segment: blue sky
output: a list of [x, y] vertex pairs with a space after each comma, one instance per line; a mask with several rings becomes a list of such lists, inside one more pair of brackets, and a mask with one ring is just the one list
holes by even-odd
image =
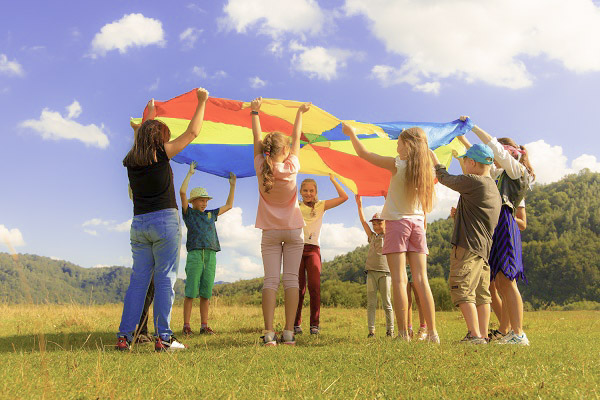
[[[164, 101], [201, 85], [214, 96], [248, 101], [256, 96], [311, 101], [340, 118], [373, 121], [450, 121], [465, 113], [494, 136], [510, 136], [528, 146], [540, 183], [547, 183], [586, 167], [600, 172], [597, 112], [600, 83], [600, 7], [590, 0], [387, 1], [355, 0], [319, 2], [304, 0], [170, 1], [57, 2], [24, 1], [7, 3], [0, 18], [0, 128], [4, 142], [2, 162], [3, 191], [0, 200], [1, 251], [8, 251], [7, 242], [18, 252], [38, 254], [68, 260], [85, 267], [131, 264], [128, 229], [133, 207], [127, 196], [127, 176], [120, 162], [133, 141], [128, 117], [140, 115], [149, 97]], [[253, 228], [257, 201], [256, 179], [239, 179], [234, 210], [223, 216], [218, 228], [224, 250], [218, 255], [217, 279], [233, 280], [262, 274], [258, 244], [260, 232]], [[352, 200], [326, 214], [322, 246], [325, 260], [365, 243]], [[197, 172], [190, 185], [207, 187], [215, 197], [210, 207], [225, 204], [228, 184], [224, 179]], [[457, 197], [449, 191], [439, 190], [439, 204], [429, 220], [444, 217]], [[335, 196], [327, 178], [318, 178], [321, 199]], [[188, 167], [173, 163], [176, 189], [181, 183]], [[365, 199], [368, 214], [382, 204], [381, 198]]]

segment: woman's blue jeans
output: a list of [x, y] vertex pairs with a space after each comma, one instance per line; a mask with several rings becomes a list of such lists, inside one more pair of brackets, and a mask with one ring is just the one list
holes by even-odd
[[154, 303], [154, 325], [158, 335], [162, 338], [168, 340], [172, 334], [170, 327], [171, 312], [174, 299], [174, 286], [176, 282], [181, 242], [181, 229], [178, 209], [169, 208], [133, 217], [130, 233], [130, 237], [133, 259], [133, 271], [130, 278], [130, 283], [125, 296], [123, 312], [118, 336], [124, 335], [131, 341], [142, 312], [146, 294], [153, 275], [155, 288]]

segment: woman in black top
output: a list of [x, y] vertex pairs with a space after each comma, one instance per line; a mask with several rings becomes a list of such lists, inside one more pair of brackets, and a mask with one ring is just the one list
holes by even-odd
[[154, 303], [154, 322], [158, 338], [155, 347], [156, 351], [185, 349], [185, 346], [176, 340], [170, 328], [170, 321], [181, 241], [181, 230], [173, 183], [173, 175], [169, 161], [198, 136], [202, 126], [208, 93], [205, 89], [197, 89], [197, 106], [186, 131], [174, 140], [170, 141], [171, 133], [164, 123], [153, 119], [155, 113], [153, 100], [149, 105], [148, 112], [149, 119], [143, 122], [135, 135], [134, 144], [124, 159], [123, 164], [127, 169], [134, 207], [134, 214], [130, 234], [133, 258], [133, 270], [125, 297], [122, 317], [118, 335], [117, 350], [128, 350], [141, 314], [150, 281], [153, 279], [155, 288]]

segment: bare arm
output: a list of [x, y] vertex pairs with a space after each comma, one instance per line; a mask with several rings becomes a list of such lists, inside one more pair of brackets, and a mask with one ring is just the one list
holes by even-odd
[[234, 172], [230, 172], [230, 179], [229, 177], [230, 189], [229, 194], [225, 205], [219, 208], [219, 212], [218, 215], [220, 215], [232, 209], [234, 200], [234, 195], [236, 182], [236, 178], [235, 174], [232, 173]]
[[186, 214], [188, 207], [188, 203], [187, 192], [188, 186], [191, 176], [195, 173], [195, 169], [197, 165], [196, 162], [192, 162], [190, 165], [189, 171], [183, 181], [182, 185], [180, 189], [180, 193], [182, 212]]
[[348, 200], [348, 196], [341, 185], [337, 182], [332, 174], [330, 174], [330, 179], [334, 186], [338, 194], [337, 198], [330, 199], [325, 201], [325, 205], [324, 210], [328, 210], [332, 208], [336, 207], [341, 204]]
[[254, 147], [254, 157], [255, 157], [263, 152], [262, 137], [262, 133], [258, 111], [259, 112], [262, 102], [262, 97], [259, 97], [251, 101], [251, 106], [252, 116], [251, 114], [252, 122], [253, 141]]
[[206, 103], [208, 99], [209, 94], [207, 90], [202, 88], [197, 89], [198, 104], [194, 114], [185, 132], [175, 139], [165, 144], [165, 150], [168, 157], [170, 159], [174, 157], [198, 136], [202, 127]]
[[370, 238], [373, 233], [373, 232], [368, 224], [365, 219], [362, 207], [362, 203], [361, 196], [359, 195], [355, 195], [355, 199], [357, 204], [359, 218], [365, 232], [368, 238]]
[[360, 141], [357, 137], [353, 127], [345, 123], [342, 123], [342, 130], [345, 135], [349, 137], [358, 156], [374, 165], [389, 170], [393, 175], [396, 171], [395, 158], [393, 157], [382, 156], [368, 151]]
[[310, 109], [311, 103], [304, 103], [299, 107], [297, 112], [293, 130], [291, 147], [290, 150], [290, 154], [298, 156], [300, 148], [300, 138], [302, 130], [302, 126], [303, 114]]
[[527, 223], [527, 219], [526, 214], [525, 207], [518, 207], [516, 213], [515, 219], [519, 228], [520, 232], [526, 229]]

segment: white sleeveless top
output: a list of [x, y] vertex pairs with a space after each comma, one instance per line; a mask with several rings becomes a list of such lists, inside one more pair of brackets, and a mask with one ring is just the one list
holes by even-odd
[[405, 177], [407, 165], [407, 161], [396, 157], [395, 161], [396, 173], [391, 177], [387, 195], [381, 216], [385, 220], [399, 220], [405, 218], [411, 218], [423, 220], [425, 215], [420, 205], [421, 204], [409, 204], [405, 190]]

